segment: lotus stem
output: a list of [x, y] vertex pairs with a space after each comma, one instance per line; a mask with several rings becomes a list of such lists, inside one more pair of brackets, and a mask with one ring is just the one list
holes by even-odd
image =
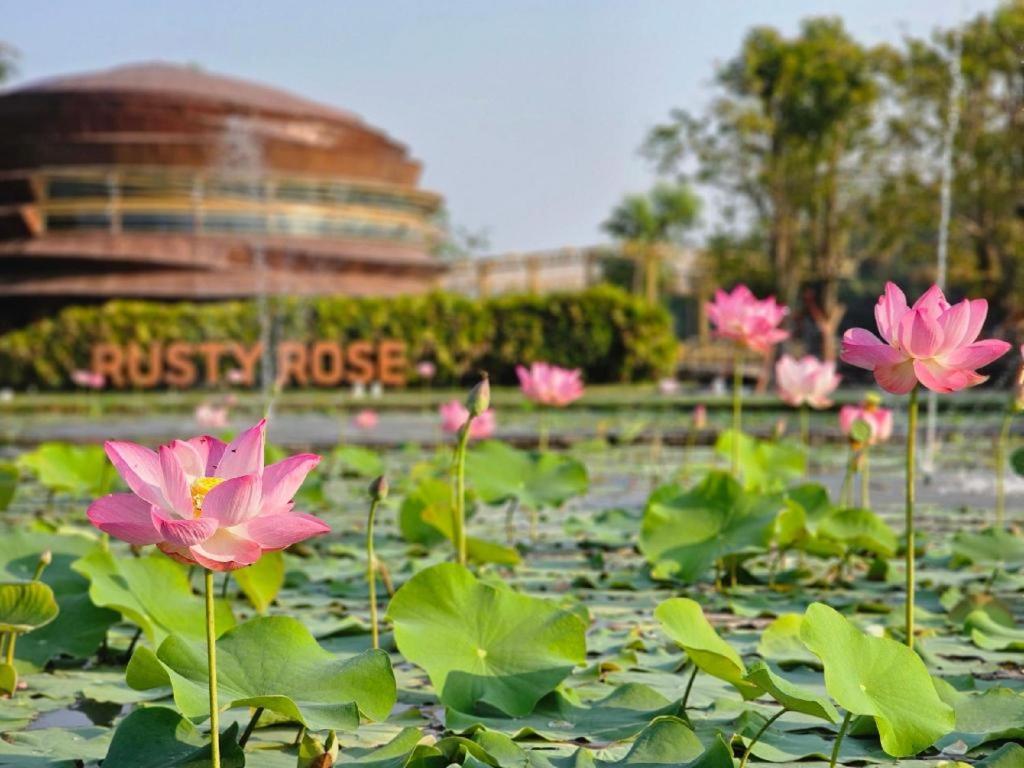
[[851, 719], [852, 713], [847, 711], [841, 725], [834, 744], [830, 759], [829, 768], [835, 768], [838, 758], [841, 744], [847, 732]]
[[854, 447], [851, 445], [848, 458], [846, 465], [844, 477], [840, 492], [839, 501], [841, 507], [847, 507], [851, 505], [852, 487], [852, 481], [856, 460], [856, 453]]
[[466, 565], [467, 561], [467, 552], [465, 526], [465, 458], [473, 416], [471, 414], [460, 430], [456, 450], [456, 487], [453, 526], [453, 537], [459, 564]]
[[681, 703], [681, 709], [684, 715], [685, 715], [690, 694], [699, 668], [694, 663], [693, 669], [687, 683]]
[[541, 408], [538, 415], [538, 450], [544, 452], [548, 450], [549, 444], [549, 426], [545, 411]]
[[[801, 441], [804, 446], [809, 449], [810, 445], [809, 412], [809, 408], [805, 402], [800, 409], [800, 429]], [[806, 465], [805, 467], [805, 475], [806, 473]]]
[[915, 489], [916, 438], [918, 410], [918, 388], [916, 384], [910, 393], [908, 409], [908, 425], [906, 451], [906, 507], [905, 511], [906, 543], [906, 613], [905, 621], [907, 647], [913, 648], [914, 642], [915, 569], [915, 540], [914, 517]]
[[5, 652], [5, 663], [12, 666], [14, 662], [16, 639], [17, 639], [17, 632], [11, 631], [8, 637], [8, 641]]
[[1007, 450], [1014, 411], [1014, 407], [1009, 407], [1003, 418], [1000, 431], [997, 439], [995, 452], [996, 472], [996, 498], [995, 511], [997, 528], [1003, 528], [1005, 516], [1005, 471], [1007, 459]]
[[239, 746], [244, 749], [258, 722], [264, 711], [264, 707], [257, 707], [254, 712], [240, 738], [239, 742]]
[[205, 575], [206, 638], [207, 642], [209, 693], [211, 741], [211, 768], [220, 768], [219, 715], [217, 696], [216, 648], [215, 611], [214, 593], [215, 589], [213, 572], [207, 568]]
[[745, 768], [753, 748], [768, 728], [779, 718], [789, 710], [782, 708], [765, 722], [761, 728], [756, 733], [747, 746], [739, 764], [738, 768]]
[[379, 637], [378, 614], [376, 587], [376, 573], [377, 569], [374, 545], [374, 525], [376, 512], [379, 505], [379, 499], [373, 498], [369, 510], [366, 540], [367, 560], [367, 576], [369, 591], [369, 605], [371, 626], [372, 648], [379, 649]]
[[859, 463], [860, 467], [861, 493], [861, 506], [866, 509], [870, 509], [870, 476], [869, 453], [868, 447], [866, 445], [862, 450]]
[[738, 347], [734, 353], [733, 364], [732, 422], [733, 438], [732, 445], [731, 468], [734, 475], [738, 475], [739, 467], [741, 422], [742, 376], [740, 351]]

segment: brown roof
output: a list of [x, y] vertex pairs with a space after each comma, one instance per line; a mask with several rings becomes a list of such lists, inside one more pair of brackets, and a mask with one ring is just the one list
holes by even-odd
[[175, 93], [183, 96], [263, 111], [290, 114], [324, 120], [362, 124], [360, 118], [352, 113], [297, 96], [286, 91], [241, 79], [207, 72], [197, 67], [172, 64], [163, 61], [119, 66], [105, 70], [48, 78], [4, 91], [0, 95], [36, 92], [96, 92]]

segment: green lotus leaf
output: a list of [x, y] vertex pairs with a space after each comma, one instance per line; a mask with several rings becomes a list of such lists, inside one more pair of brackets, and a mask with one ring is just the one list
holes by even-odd
[[945, 749], [960, 742], [969, 750], [992, 741], [1024, 738], [1024, 695], [1004, 687], [992, 688], [980, 693], [958, 691], [943, 680], [935, 680], [936, 687], [941, 699], [954, 708], [956, 720], [955, 730], [935, 742], [938, 749]]
[[43, 486], [52, 491], [73, 493], [78, 495], [98, 497], [111, 493], [117, 482], [117, 474], [101, 446], [95, 445], [77, 446], [61, 442], [48, 442], [40, 445], [33, 451], [19, 455], [17, 465], [32, 472]]
[[12, 501], [19, 482], [19, 472], [17, 466], [9, 462], [0, 462], [0, 511], [6, 510]]
[[[118, 557], [109, 551], [97, 550], [74, 562], [73, 569], [90, 579], [89, 596], [96, 605], [113, 609], [138, 626], [155, 647], [171, 634], [197, 640], [205, 639], [206, 618], [203, 600], [193, 593], [186, 567], [156, 551], [144, 557]], [[215, 620], [219, 633], [227, 630], [235, 624], [229, 603], [217, 599]]]
[[510, 716], [528, 715], [540, 698], [549, 692], [586, 658], [585, 622], [577, 615], [545, 600], [479, 581], [468, 569], [454, 563], [442, 563], [421, 571], [400, 588], [389, 605], [387, 614], [394, 627], [394, 638], [403, 656], [426, 671], [442, 702], [453, 709], [471, 713], [477, 711], [477, 704], [487, 704]]
[[[103, 762], [104, 768], [208, 768], [211, 760], [210, 738], [192, 723], [173, 710], [165, 707], [146, 707], [132, 712], [119, 723]], [[245, 756], [238, 744], [238, 724], [234, 724], [220, 735], [220, 755], [222, 768], [244, 768]]]
[[873, 717], [877, 727], [882, 747], [887, 754], [897, 757], [915, 755], [955, 728], [954, 710], [940, 699], [927, 669], [919, 656], [904, 645], [887, 638], [878, 638], [866, 635], [835, 610], [821, 603], [813, 603], [806, 611], [801, 628], [801, 637], [807, 646], [823, 663], [827, 691], [838, 704], [853, 714]]
[[832, 723], [839, 723], [839, 716], [831, 702], [828, 698], [794, 684], [772, 671], [768, 665], [762, 661], [757, 661], [749, 668], [745, 678], [749, 682], [757, 686], [787, 710], [822, 719]]
[[785, 668], [801, 664], [821, 669], [821, 661], [807, 649], [800, 638], [800, 628], [803, 618], [802, 614], [788, 613], [779, 616], [764, 629], [758, 642], [757, 651], [760, 656]]
[[238, 584], [242, 591], [259, 614], [264, 614], [284, 584], [285, 574], [285, 565], [283, 553], [278, 551], [264, 553], [257, 562], [250, 566], [232, 571], [231, 575]]
[[58, 727], [8, 732], [0, 740], [0, 768], [70, 768], [101, 759], [105, 753], [110, 737], [110, 729], [92, 726], [79, 728]]
[[489, 504], [503, 503], [515, 499], [524, 509], [535, 510], [560, 506], [568, 500], [587, 492], [588, 480], [586, 468], [581, 462], [563, 454], [547, 452], [532, 452], [520, 450], [499, 441], [485, 441], [469, 450], [466, 460], [467, 481], [483, 501]]
[[[373, 720], [385, 720], [396, 700], [396, 686], [389, 658], [384, 651], [370, 650], [349, 658], [341, 658], [323, 649], [300, 622], [287, 616], [258, 617], [235, 627], [217, 640], [218, 684], [222, 707], [260, 707], [314, 730], [355, 730], [361, 714]], [[125, 677], [131, 687], [142, 690], [170, 685], [180, 712], [194, 720], [208, 716], [208, 670], [205, 646], [174, 635], [163, 641], [155, 655], [148, 648], [137, 648]]]
[[799, 479], [805, 474], [806, 457], [802, 446], [794, 443], [762, 440], [730, 429], [722, 432], [716, 441], [715, 450], [723, 458], [732, 459], [734, 440], [739, 440], [739, 472], [745, 488], [753, 491], [770, 492], [781, 491], [790, 483]]
[[677, 485], [661, 486], [650, 496], [644, 513], [639, 544], [641, 550], [658, 575], [668, 576], [689, 584], [701, 577], [715, 561], [727, 556], [764, 551], [770, 539], [775, 518], [785, 505], [782, 496], [747, 493], [727, 472], [710, 472], [694, 489], [686, 490]]
[[338, 469], [343, 474], [366, 478], [375, 478], [385, 473], [384, 461], [377, 452], [365, 447], [354, 445], [343, 445], [334, 449], [328, 457], [329, 465]]
[[1019, 744], [1010, 742], [1005, 744], [982, 760], [975, 764], [975, 768], [1020, 768], [1024, 763], [1024, 748]]
[[1002, 528], [993, 527], [977, 532], [959, 532], [953, 536], [951, 546], [954, 556], [975, 564], [1014, 565], [1024, 563], [1024, 538]]
[[556, 690], [542, 698], [527, 716], [515, 718], [504, 718], [493, 715], [469, 715], [448, 708], [445, 718], [445, 727], [458, 732], [464, 732], [480, 726], [512, 734], [515, 739], [538, 738], [566, 742], [582, 738], [599, 742], [610, 742], [629, 738], [637, 734], [657, 716], [677, 714], [678, 706], [650, 687], [639, 683], [627, 683], [617, 688], [604, 698], [584, 705], [571, 700], [564, 692]]
[[757, 698], [761, 690], [745, 678], [747, 670], [741, 657], [726, 641], [721, 638], [707, 619], [698, 603], [688, 598], [671, 598], [658, 605], [653, 613], [667, 635], [684, 650], [691, 661], [703, 672], [731, 684], [747, 699]]
[[52, 622], [60, 612], [52, 588], [48, 585], [39, 581], [27, 581], [25, 582], [0, 582], [0, 632], [26, 633]]
[[820, 522], [817, 533], [820, 538], [833, 540], [843, 545], [849, 551], [865, 551], [884, 557], [890, 557], [895, 554], [897, 547], [897, 537], [891, 528], [876, 514], [870, 510], [861, 508], [846, 508], [832, 510]]
[[969, 613], [964, 622], [965, 629], [969, 631], [972, 642], [980, 648], [992, 651], [1024, 651], [1024, 630], [1006, 625], [997, 620], [989, 611], [978, 609]]
[[[450, 484], [446, 481], [434, 478], [425, 478], [403, 501], [399, 515], [401, 531], [407, 540], [426, 544], [453, 539], [453, 523], [452, 490]], [[474, 562], [516, 565], [521, 561], [518, 550], [472, 536], [467, 536], [467, 554]]]
[[117, 613], [94, 605], [88, 596], [89, 581], [71, 568], [80, 556], [93, 550], [97, 546], [94, 539], [78, 535], [53, 535], [13, 530], [0, 537], [0, 572], [12, 579], [31, 580], [37, 567], [40, 552], [51, 551], [52, 561], [39, 579], [52, 588], [60, 611], [55, 620], [19, 639], [16, 648], [17, 660], [39, 667], [58, 657], [85, 658], [94, 653], [102, 643], [108, 628], [118, 620]]

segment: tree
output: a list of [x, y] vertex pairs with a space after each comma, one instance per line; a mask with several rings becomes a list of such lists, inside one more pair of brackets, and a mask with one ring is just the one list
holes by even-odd
[[626, 196], [613, 210], [602, 226], [607, 233], [623, 243], [623, 251], [629, 257], [643, 264], [645, 292], [648, 302], [656, 302], [658, 290], [658, 278], [663, 263], [670, 249], [680, 244], [685, 233], [696, 221], [700, 207], [700, 201], [687, 184], [658, 183], [649, 193]]
[[677, 109], [668, 124], [657, 126], [648, 137], [644, 150], [661, 171], [707, 184], [744, 203], [748, 228], [761, 232], [774, 274], [776, 293], [785, 304], [795, 307], [803, 287], [806, 309], [821, 332], [824, 355], [835, 357], [835, 335], [844, 310], [839, 301], [839, 283], [844, 271], [856, 187], [847, 183], [873, 148], [870, 132], [878, 92], [879, 65], [885, 51], [865, 48], [848, 35], [839, 19], [815, 18], [803, 22], [800, 33], [790, 40], [772, 28], [760, 27], [749, 32], [738, 55], [721, 69], [717, 77], [719, 92], [706, 115], [698, 117]]

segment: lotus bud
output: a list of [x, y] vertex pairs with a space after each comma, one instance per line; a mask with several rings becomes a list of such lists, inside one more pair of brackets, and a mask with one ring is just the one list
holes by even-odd
[[339, 745], [336, 734], [333, 730], [328, 733], [326, 744], [314, 736], [308, 734], [304, 735], [299, 750], [297, 768], [333, 768], [339, 752]]
[[41, 576], [46, 567], [52, 563], [52, 551], [48, 549], [42, 552], [37, 563], [33, 577], [34, 581], [38, 580]]
[[481, 375], [481, 381], [473, 387], [468, 396], [466, 405], [471, 418], [478, 417], [490, 407], [490, 387], [488, 374], [484, 371]]
[[370, 496], [373, 501], [382, 501], [387, 497], [389, 490], [389, 485], [386, 477], [382, 475], [373, 480], [370, 485], [368, 490]]
[[1013, 406], [1015, 411], [1024, 411], [1024, 364], [1018, 370], [1014, 385], [1013, 393], [1014, 397], [1014, 402]]

